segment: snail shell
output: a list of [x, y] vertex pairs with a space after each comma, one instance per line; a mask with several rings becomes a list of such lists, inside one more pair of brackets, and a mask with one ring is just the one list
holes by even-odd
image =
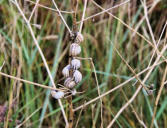
[[80, 54], [81, 50], [81, 47], [76, 43], [72, 43], [70, 47], [70, 55], [74, 56], [78, 56], [76, 55]]
[[73, 59], [71, 62], [71, 67], [75, 70], [80, 68], [81, 64], [80, 60], [77, 59]]
[[79, 32], [78, 31], [76, 37], [75, 41], [76, 43], [80, 43], [83, 42], [84, 38], [82, 34]]
[[54, 97], [56, 99], [60, 99], [64, 97], [64, 92], [60, 91], [57, 92], [53, 90], [51, 92], [52, 97]]
[[75, 70], [73, 74], [74, 80], [77, 84], [78, 83], [82, 80], [82, 74], [77, 70]]
[[71, 77], [69, 77], [65, 80], [64, 85], [65, 86], [68, 88], [73, 88], [76, 84]]
[[62, 71], [62, 73], [65, 77], [69, 77], [70, 65], [68, 65], [64, 67]]

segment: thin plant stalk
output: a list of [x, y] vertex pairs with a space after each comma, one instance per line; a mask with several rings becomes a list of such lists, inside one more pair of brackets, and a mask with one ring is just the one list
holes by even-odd
[[[126, 4], [131, 0], [126, 0], [126, 1], [120, 4], [119, 4], [107, 9], [105, 9], [102, 11], [93, 15], [86, 18], [76, 23], [78, 23], [83, 22], [93, 18], [107, 12], [113, 9], [120, 7], [122, 5]], [[92, 0], [91, 0], [92, 2], [94, 1]]]
[[46, 89], [55, 90], [59, 91], [63, 91], [63, 90], [56, 88], [51, 87], [37, 83], [26, 80], [19, 78], [11, 75], [5, 74], [7, 73], [0, 72], [0, 75], [13, 79], [19, 81], [32, 85], [33, 85]]
[[166, 78], [167, 72], [167, 67], [166, 65], [165, 71], [163, 76], [162, 81], [160, 88], [158, 92], [158, 94], [156, 98], [154, 109], [154, 111], [151, 123], [150, 128], [154, 127], [153, 126], [154, 121], [156, 114], [157, 108], [161, 94], [163, 90], [165, 84], [164, 83]]
[[[53, 11], [58, 12], [57, 10], [46, 6], [42, 5], [38, 3], [39, 4], [36, 6], [41, 7], [43, 8], [46, 9]], [[60, 10], [61, 13], [71, 14], [75, 12], [72, 11], [70, 12], [68, 11], [64, 11]], [[30, 0], [24, 0], [33, 4], [37, 4], [36, 3]]]
[[40, 0], [37, 0], [35, 4], [35, 7], [34, 7], [28, 20], [30, 22], [33, 15], [35, 11], [38, 6], [38, 4]]
[[62, 20], [68, 30], [71, 35], [72, 33], [70, 29], [62, 15], [58, 7], [57, 6], [57, 5], [54, 0], [52, 0], [53, 3], [55, 7], [58, 12], [58, 13]]

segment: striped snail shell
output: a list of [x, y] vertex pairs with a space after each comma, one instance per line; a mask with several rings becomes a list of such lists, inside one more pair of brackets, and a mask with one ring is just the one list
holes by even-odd
[[69, 77], [65, 80], [64, 85], [65, 86], [68, 88], [73, 88], [76, 84], [71, 77]]
[[76, 55], [80, 54], [81, 50], [81, 46], [80, 48], [79, 44], [75, 43], [72, 43], [70, 47], [70, 55], [74, 56], [78, 56]]
[[64, 92], [60, 91], [56, 92], [57, 91], [53, 90], [51, 92], [52, 97], [54, 97], [56, 99], [60, 99], [64, 97]]
[[70, 65], [68, 65], [64, 67], [62, 71], [62, 73], [65, 77], [69, 77], [70, 67]]
[[81, 64], [80, 60], [76, 59], [72, 59], [71, 62], [71, 67], [75, 70], [80, 68]]
[[82, 74], [77, 70], [75, 70], [73, 74], [74, 80], [77, 84], [78, 83], [82, 80]]
[[82, 34], [79, 32], [78, 31], [76, 37], [75, 41], [76, 43], [80, 43], [83, 42], [84, 38]]

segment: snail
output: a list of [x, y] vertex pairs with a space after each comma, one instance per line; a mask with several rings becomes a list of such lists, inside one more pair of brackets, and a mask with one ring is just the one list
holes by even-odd
[[76, 84], [71, 77], [69, 77], [65, 80], [64, 85], [68, 88], [74, 88], [74, 87]]
[[64, 92], [60, 91], [56, 92], [58, 91], [52, 90], [51, 93], [52, 97], [54, 97], [56, 99], [60, 99], [64, 97]]
[[62, 73], [65, 77], [69, 77], [70, 65], [68, 65], [64, 67], [62, 71]]
[[76, 37], [75, 41], [76, 43], [80, 43], [83, 42], [84, 38], [82, 34], [79, 32], [78, 31]]
[[71, 62], [71, 67], [75, 70], [80, 68], [81, 64], [80, 60], [76, 59], [72, 59]]
[[73, 74], [74, 80], [77, 84], [78, 83], [82, 80], [82, 74], [77, 70], [75, 70]]
[[70, 47], [70, 55], [74, 56], [78, 56], [76, 55], [80, 54], [81, 50], [81, 46], [80, 48], [79, 44], [75, 43], [72, 43]]

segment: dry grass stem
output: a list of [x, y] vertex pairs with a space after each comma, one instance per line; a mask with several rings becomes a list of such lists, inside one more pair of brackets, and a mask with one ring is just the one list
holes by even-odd
[[[161, 33], [160, 37], [156, 46], [158, 48], [159, 45], [163, 34], [166, 28], [167, 24], [167, 21], [163, 28]], [[154, 48], [154, 50], [150, 60], [149, 65], [150, 66], [156, 51]]]
[[127, 62], [122, 56], [119, 52], [114, 45], [113, 46], [115, 50], [122, 60], [127, 66], [134, 75], [135, 77], [138, 81], [143, 87], [147, 92], [148, 90], [148, 89], [145, 85], [140, 79], [135, 72]]
[[[135, 29], [133, 30], [135, 30], [132, 35], [132, 39], [133, 38], [141, 25], [145, 19], [147, 17], [143, 16], [139, 22], [137, 24]], [[149, 8], [148, 13], [149, 15], [161, 0], [155, 0], [151, 7]]]
[[30, 22], [33, 15], [35, 11], [38, 6], [40, 0], [37, 0], [35, 4], [35, 6], [32, 11], [28, 20]]
[[19, 128], [23, 125], [34, 115], [43, 107], [41, 107], [37, 109], [25, 119], [22, 123], [15, 127], [18, 128]]
[[[119, 7], [123, 5], [128, 3], [130, 0], [128, 0], [120, 4], [114, 6], [108, 9], [104, 9], [104, 10], [100, 12], [88, 17], [76, 23], [78, 23], [83, 22], [93, 18], [100, 15], [104, 13], [106, 13], [111, 10]], [[95, 2], [93, 0], [90, 1]]]
[[[41, 7], [52, 11], [59, 12], [57, 10], [43, 5], [39, 4], [37, 4], [38, 7]], [[75, 13], [72, 11], [73, 12], [65, 11], [60, 10], [61, 13], [70, 14]], [[29, 0], [24, 0], [29, 2], [36, 5], [36, 3], [36, 2]]]
[[164, 83], [166, 79], [167, 71], [167, 66], [166, 66], [162, 80], [160, 88], [158, 92], [158, 94], [156, 98], [154, 109], [153, 115], [150, 127], [151, 128], [153, 127], [154, 120], [156, 115], [157, 108], [161, 94], [164, 88], [165, 83]]
[[57, 6], [57, 5], [54, 0], [52, 0], [53, 3], [55, 7], [58, 12], [58, 13], [62, 20], [64, 24], [68, 30], [71, 35], [72, 33], [70, 29], [62, 15], [58, 7]]
[[83, 21], [85, 16], [87, 3], [87, 0], [85, 0], [84, 4], [84, 8], [82, 18], [80, 25], [79, 33], [80, 32], [81, 34], [83, 23]]
[[5, 61], [3, 61], [3, 63], [0, 67], [0, 72], [5, 64]]
[[114, 117], [114, 118], [109, 124], [107, 127], [107, 128], [111, 128], [114, 123], [122, 112], [127, 108], [130, 103], [131, 105], [131, 103], [136, 97], [140, 91], [142, 87], [143, 86], [139, 86], [135, 93], [134, 94], [128, 102], [127, 100], [127, 102], [119, 111]]
[[144, 12], [147, 24], [147, 25], [149, 29], [150, 34], [155, 47], [156, 49], [157, 47], [155, 46], [157, 46], [154, 36], [151, 26], [149, 21], [147, 8], [146, 3], [146, 1], [144, 0], [144, 2], [141, 0], [141, 2], [144, 8]]
[[45, 89], [56, 90], [63, 91], [63, 90], [56, 88], [51, 87], [37, 83], [26, 80], [16, 77], [10, 75], [0, 72], [0, 75], [13, 79], [19, 81], [32, 85], [34, 85]]
[[[136, 118], [141, 125], [145, 128], [147, 128], [147, 127], [143, 121], [141, 120], [139, 116], [135, 110], [134, 106], [131, 104], [130, 105], [130, 106]], [[127, 102], [128, 102], [128, 99], [124, 91], [123, 90], [122, 88], [121, 91], [123, 94]]]
[[[150, 34], [155, 47], [156, 50], [158, 45], [157, 43], [156, 43], [152, 29], [149, 21], [147, 8], [146, 3], [146, 1], [144, 0], [144, 2], [141, 0], [141, 2], [144, 8], [144, 12], [147, 25], [149, 29]], [[149, 66], [150, 66], [152, 61], [153, 57], [154, 54], [153, 54], [148, 65]], [[154, 51], [155, 51], [155, 50], [154, 49]]]
[[82, 109], [81, 109], [76, 123], [75, 128], [79, 127], [78, 126], [79, 121], [81, 117], [82, 112], [84, 108], [83, 106]]

